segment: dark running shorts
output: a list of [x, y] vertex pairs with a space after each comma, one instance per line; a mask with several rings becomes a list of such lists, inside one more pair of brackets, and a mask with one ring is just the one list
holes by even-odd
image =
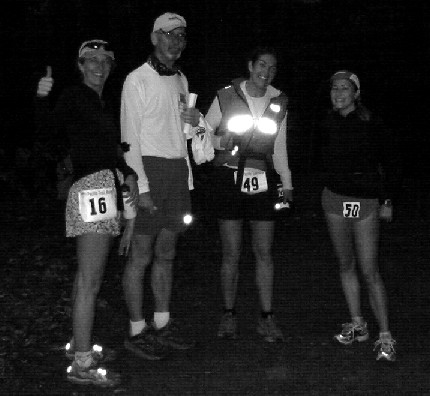
[[241, 193], [235, 183], [234, 174], [236, 170], [225, 166], [219, 166], [214, 169], [212, 182], [213, 192], [214, 214], [218, 219], [231, 220], [243, 219], [261, 221], [272, 221], [276, 219], [277, 212], [274, 208], [277, 198], [277, 178], [273, 171], [266, 172], [268, 185], [268, 191], [255, 194]]
[[191, 214], [191, 201], [188, 183], [189, 171], [187, 163], [185, 158], [175, 159], [167, 159], [158, 157], [144, 156], [142, 159], [145, 173], [149, 181], [150, 195], [157, 210], [150, 214], [149, 211], [139, 208], [135, 224], [135, 234], [140, 235], [157, 235], [163, 228], [175, 232], [179, 232], [184, 231], [187, 227], [184, 223], [183, 219], [186, 214]]
[[377, 198], [368, 199], [352, 197], [337, 194], [331, 191], [327, 188], [324, 188], [322, 195], [322, 206], [325, 213], [330, 214], [334, 214], [349, 219], [358, 221], [366, 218], [379, 210], [379, 202]]

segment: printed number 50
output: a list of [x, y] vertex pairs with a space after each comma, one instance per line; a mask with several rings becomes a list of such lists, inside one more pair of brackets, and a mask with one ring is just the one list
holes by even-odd
[[344, 216], [347, 217], [358, 217], [359, 207], [359, 205], [358, 204], [346, 203], [345, 205]]

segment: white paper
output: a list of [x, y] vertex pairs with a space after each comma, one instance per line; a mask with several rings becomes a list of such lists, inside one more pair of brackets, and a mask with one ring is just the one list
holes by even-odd
[[[188, 101], [187, 104], [187, 108], [191, 108], [195, 107], [196, 102], [197, 98], [198, 95], [194, 93], [189, 93]], [[185, 134], [189, 134], [191, 128], [191, 124], [185, 123], [184, 128], [184, 132]]]

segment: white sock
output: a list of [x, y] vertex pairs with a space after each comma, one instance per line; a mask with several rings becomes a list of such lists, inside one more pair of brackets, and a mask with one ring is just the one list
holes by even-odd
[[386, 331], [384, 332], [380, 332], [379, 334], [379, 338], [382, 339], [387, 340], [391, 340], [392, 336], [391, 337], [391, 333], [390, 331]]
[[170, 317], [170, 313], [168, 312], [154, 312], [154, 320], [155, 326], [159, 329], [165, 326], [166, 326], [169, 321]]
[[89, 351], [85, 352], [75, 352], [75, 361], [80, 368], [84, 368], [89, 367], [92, 362], [92, 351]]
[[145, 319], [141, 319], [143, 320], [135, 321], [135, 322], [130, 320], [130, 336], [132, 337], [136, 335], [141, 333], [144, 328], [146, 327], [146, 323]]

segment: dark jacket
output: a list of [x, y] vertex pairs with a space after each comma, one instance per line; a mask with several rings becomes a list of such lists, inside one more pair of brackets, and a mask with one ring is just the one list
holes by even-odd
[[[49, 142], [51, 147], [65, 148], [70, 155], [72, 161], [74, 181], [101, 170], [117, 168], [123, 173], [125, 179], [128, 175], [136, 173], [125, 163], [120, 147], [120, 132], [110, 107], [104, 102], [94, 90], [82, 83], [65, 89], [60, 96], [53, 111], [49, 111], [49, 98], [36, 98], [36, 120], [40, 120], [38, 141], [43, 142]], [[114, 171], [117, 190], [119, 189], [119, 183]], [[122, 200], [118, 199], [120, 210], [122, 205]], [[117, 197], [122, 196], [118, 190]]]
[[[118, 168], [124, 175], [134, 174], [133, 170], [127, 166], [119, 150], [120, 138], [119, 128], [109, 106], [104, 103], [95, 91], [83, 84], [79, 84], [64, 90], [57, 102], [54, 109], [40, 126], [39, 141], [54, 141], [60, 146], [65, 146], [70, 154], [73, 166], [75, 180], [101, 170]], [[37, 112], [49, 113], [47, 98], [40, 98], [36, 100]]]
[[344, 117], [337, 112], [331, 111], [321, 125], [320, 152], [320, 163], [324, 184], [327, 188], [336, 193], [359, 198], [378, 198], [382, 201], [388, 198], [392, 199], [395, 191], [399, 171], [398, 166], [398, 157], [394, 138], [381, 119], [371, 115], [369, 121], [361, 118], [358, 111], [353, 111]]

